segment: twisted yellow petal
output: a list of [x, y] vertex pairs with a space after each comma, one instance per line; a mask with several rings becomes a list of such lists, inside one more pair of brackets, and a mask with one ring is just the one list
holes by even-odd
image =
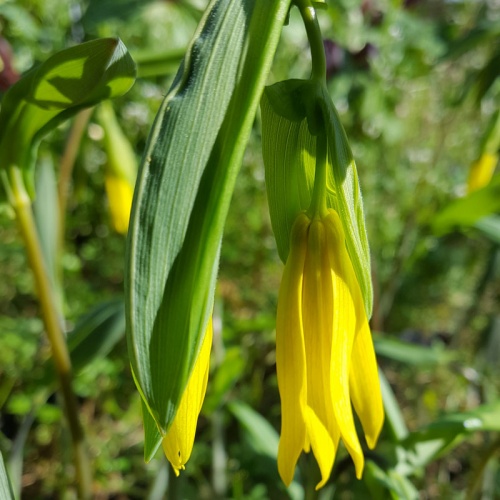
[[211, 349], [213, 332], [212, 323], [212, 318], [210, 318], [200, 351], [182, 398], [174, 420], [162, 442], [163, 449], [177, 476], [181, 470], [185, 469], [185, 464], [189, 460], [193, 447], [198, 417], [201, 410], [206, 390], [208, 380], [210, 353]]

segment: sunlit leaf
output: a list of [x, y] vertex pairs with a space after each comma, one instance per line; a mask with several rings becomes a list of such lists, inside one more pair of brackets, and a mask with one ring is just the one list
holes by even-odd
[[421, 468], [458, 445], [466, 436], [479, 431], [500, 431], [500, 399], [492, 404], [480, 406], [473, 410], [445, 415], [441, 417], [424, 428], [411, 433], [400, 444], [405, 452], [398, 463], [397, 470], [406, 475]]
[[161, 107], [152, 130], [137, 181], [128, 242], [128, 259], [126, 278], [126, 297], [129, 351], [133, 370], [141, 393], [161, 432], [165, 433], [172, 422], [198, 352], [212, 308], [220, 242], [233, 187], [256, 110], [289, 5], [289, 0], [282, 0], [270, 3], [266, 0], [214, 0], [209, 6], [171, 88]]
[[32, 197], [34, 193], [33, 169], [35, 156], [38, 145], [43, 136], [63, 121], [71, 117], [83, 108], [93, 106], [101, 100], [118, 96], [128, 91], [135, 79], [135, 64], [122, 42], [118, 39], [107, 38], [94, 40], [60, 51], [29, 72], [8, 90], [3, 99], [0, 114], [0, 169], [18, 168], [22, 170], [25, 185]]
[[500, 175], [495, 175], [489, 184], [483, 188], [473, 192], [465, 197], [454, 200], [437, 213], [432, 221], [431, 226], [434, 232], [439, 235], [443, 234], [457, 228], [472, 226], [481, 218], [500, 211]]

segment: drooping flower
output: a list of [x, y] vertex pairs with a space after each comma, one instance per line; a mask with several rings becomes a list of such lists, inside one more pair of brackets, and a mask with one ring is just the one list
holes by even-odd
[[340, 438], [353, 459], [357, 477], [361, 477], [364, 465], [364, 455], [356, 432], [351, 402], [361, 422], [368, 446], [374, 448], [381, 429], [384, 416], [376, 360], [369, 326], [360, 289], [346, 247], [342, 224], [336, 212], [330, 208], [323, 216], [318, 215], [312, 218], [300, 212], [293, 225], [290, 248], [279, 292], [276, 331], [277, 372], [282, 411], [282, 424], [278, 455], [278, 467], [280, 475], [286, 486], [292, 481], [297, 461], [302, 451], [308, 452], [312, 449], [321, 473], [321, 479], [316, 488], [323, 487], [330, 475]]
[[210, 318], [201, 348], [182, 398], [174, 420], [162, 442], [162, 446], [166, 456], [173, 468], [177, 477], [181, 470], [185, 470], [185, 464], [189, 460], [193, 447], [199, 413], [200, 413], [205, 395], [208, 381], [210, 355], [213, 333], [212, 318]]

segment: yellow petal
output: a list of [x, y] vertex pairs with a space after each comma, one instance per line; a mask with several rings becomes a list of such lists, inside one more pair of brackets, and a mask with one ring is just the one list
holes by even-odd
[[498, 162], [498, 155], [485, 152], [481, 156], [476, 162], [471, 165], [468, 180], [468, 194], [483, 187], [489, 184], [494, 172], [496, 166]]
[[309, 232], [307, 254], [304, 269], [303, 300], [303, 311], [304, 339], [306, 355], [307, 383], [307, 404], [327, 434], [328, 440], [322, 452], [318, 454], [315, 448], [313, 438], [309, 436], [314, 453], [322, 472], [322, 485], [327, 481], [331, 471], [339, 438], [339, 433], [334, 416], [330, 378], [332, 343], [333, 307], [333, 292], [328, 259], [328, 252], [324, 226], [318, 218], [311, 222]]
[[383, 424], [384, 418], [384, 412], [377, 366], [373, 344], [367, 320], [358, 332], [354, 343], [351, 362], [350, 381], [350, 389], [352, 402], [356, 412], [362, 424], [368, 446], [373, 449], [375, 446]]
[[325, 224], [331, 270], [331, 277], [333, 284], [333, 302], [334, 318], [333, 322], [331, 379], [334, 413], [344, 443], [355, 464], [357, 478], [361, 477], [364, 464], [364, 458], [355, 427], [350, 399], [349, 380], [352, 350], [356, 327], [356, 309], [348, 283], [349, 266], [352, 266], [345, 245], [345, 239], [341, 223], [336, 212], [330, 211], [328, 216], [323, 219]]
[[198, 417], [203, 403], [207, 385], [209, 369], [210, 352], [211, 348], [213, 331], [212, 326], [212, 318], [210, 318], [200, 351], [182, 398], [173, 422], [162, 442], [163, 449], [176, 474], [179, 475], [179, 471], [184, 469], [186, 463], [189, 459], [192, 451], [195, 435]]
[[280, 441], [278, 451], [278, 471], [284, 483], [288, 486], [293, 478], [296, 464], [306, 441], [305, 415], [306, 391], [306, 373], [304, 344], [302, 326], [302, 309], [301, 305], [302, 293], [303, 270], [306, 253], [307, 235], [309, 220], [304, 214], [300, 214], [295, 223], [292, 230], [290, 252], [288, 257], [280, 287], [277, 312], [276, 333], [276, 358], [278, 383], [281, 401], [281, 413], [282, 417]]
[[108, 198], [113, 226], [117, 232], [123, 234], [127, 233], [133, 196], [133, 186], [124, 178], [113, 175], [105, 175], [105, 185]]
[[307, 432], [315, 458], [319, 466], [322, 478], [320, 482], [316, 486], [316, 490], [324, 486], [330, 476], [335, 457], [336, 447], [330, 435], [325, 427], [311, 408], [307, 406], [306, 411], [306, 420]]

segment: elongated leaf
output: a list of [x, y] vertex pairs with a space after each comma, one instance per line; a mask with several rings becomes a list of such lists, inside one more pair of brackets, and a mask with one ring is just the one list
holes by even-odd
[[426, 347], [413, 344], [392, 339], [378, 337], [374, 339], [374, 345], [377, 355], [406, 364], [420, 366], [432, 366], [441, 363], [445, 363], [454, 359], [453, 353], [447, 351], [441, 346]]
[[[266, 419], [252, 408], [246, 404], [240, 401], [231, 401], [227, 406], [229, 410], [238, 421], [242, 429], [246, 436], [246, 440], [255, 453], [260, 456], [259, 460], [266, 458], [270, 461], [275, 462], [278, 450], [279, 437], [276, 431]], [[294, 480], [287, 489], [289, 495], [292, 500], [302, 500], [304, 496], [303, 490], [298, 482]], [[277, 477], [277, 469], [275, 466], [270, 473]]]
[[171, 89], [161, 107], [152, 130], [137, 181], [128, 244], [126, 284], [127, 330], [132, 368], [140, 391], [161, 432], [165, 433], [172, 422], [200, 346], [212, 307], [220, 243], [231, 194], [258, 103], [289, 5], [289, 0], [270, 2], [266, 0], [213, 0], [207, 10]]
[[126, 48], [120, 40], [108, 38], [91, 41], [56, 53], [39, 66], [33, 69], [7, 91], [3, 99], [0, 114], [0, 169], [15, 167], [23, 169], [24, 182], [32, 197], [34, 193], [33, 166], [37, 146], [44, 135], [60, 123], [85, 107], [89, 107], [104, 99], [121, 95], [128, 91], [135, 79], [135, 65]]
[[361, 195], [355, 162], [344, 129], [326, 88], [314, 81], [290, 80], [267, 87], [262, 99], [262, 143], [271, 220], [280, 257], [284, 263], [288, 255], [290, 234], [293, 221], [300, 211], [309, 209], [314, 179], [316, 136], [320, 131], [326, 134], [328, 143], [328, 175], [327, 180], [328, 206], [335, 209], [340, 216], [346, 237], [346, 245], [363, 294], [367, 316], [371, 316], [373, 297], [370, 267], [370, 260]]
[[382, 370], [378, 370], [385, 413], [385, 425], [388, 430], [392, 440], [397, 442], [407, 437], [409, 432], [400, 407], [389, 383]]
[[475, 222], [474, 227], [476, 228], [483, 234], [493, 242], [500, 245], [500, 216], [496, 215], [491, 215], [493, 216], [484, 217]]
[[229, 411], [234, 415], [241, 425], [249, 435], [249, 441], [256, 453], [268, 456], [274, 460], [277, 456], [279, 437], [274, 429], [267, 420], [246, 404], [236, 401], [232, 401], [228, 406]]
[[480, 219], [493, 213], [500, 211], [500, 175], [495, 175], [489, 184], [483, 188], [473, 192], [467, 196], [453, 201], [442, 209], [434, 218], [432, 222], [432, 228], [435, 233], [439, 235], [444, 234], [458, 227], [468, 227], [473, 225]]
[[57, 182], [54, 170], [54, 166], [51, 158], [47, 156], [42, 159], [38, 168], [36, 178], [37, 191], [39, 195], [33, 206], [33, 210], [47, 271], [51, 280], [52, 285], [58, 296], [60, 291], [57, 287], [58, 283], [56, 274], [57, 270], [57, 266], [55, 261], [58, 251], [57, 247], [59, 226], [59, 217], [57, 187]]
[[144, 430], [145, 437], [144, 450], [144, 458], [146, 462], [149, 462], [155, 455], [159, 448], [161, 444], [162, 438], [158, 429], [157, 425], [155, 421], [151, 415], [145, 403], [143, 398], [141, 398], [142, 411]]
[[5, 467], [3, 457], [0, 452], [0, 498], [4, 500], [14, 500], [14, 496]]
[[445, 415], [423, 429], [411, 433], [400, 443], [406, 452], [397, 467], [398, 471], [406, 475], [426, 465], [447, 451], [458, 445], [466, 436], [478, 431], [500, 431], [500, 399], [494, 403], [482, 406], [470, 411]]
[[[77, 373], [82, 370], [93, 360], [107, 355], [116, 344], [125, 334], [125, 318], [123, 301], [113, 301], [97, 305], [87, 314], [78, 321], [75, 327], [68, 335], [67, 341], [74, 372]], [[55, 383], [57, 379], [55, 373], [52, 362], [50, 359], [40, 384], [49, 386]]]

